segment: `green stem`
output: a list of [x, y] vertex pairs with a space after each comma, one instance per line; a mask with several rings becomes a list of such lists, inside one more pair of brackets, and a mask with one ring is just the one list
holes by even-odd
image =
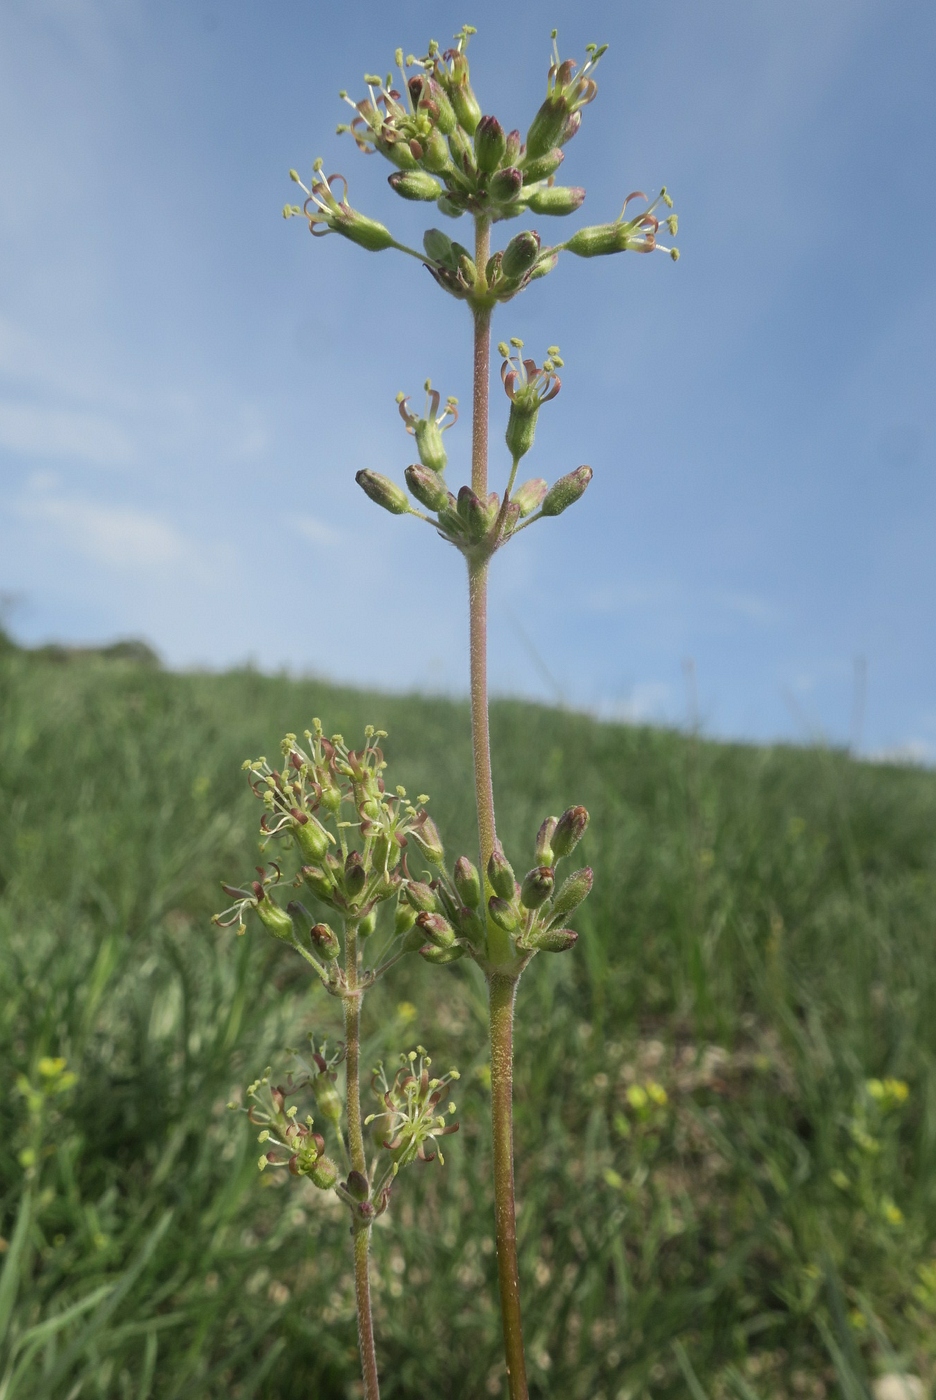
[[[345, 970], [347, 994], [344, 998], [344, 1010], [346, 1053], [346, 1104], [349, 1146], [352, 1168], [366, 1176], [367, 1168], [361, 1114], [359, 1077], [361, 992], [358, 986], [357, 945], [357, 924], [347, 921], [345, 931]], [[354, 1267], [359, 1341], [365, 1400], [379, 1400], [379, 1390], [368, 1269], [370, 1226], [355, 1226], [354, 1243]]]
[[[519, 1287], [513, 1169], [512, 1084], [512, 1035], [516, 974], [493, 971], [489, 978], [492, 1101], [496, 1243], [502, 1318], [510, 1400], [527, 1400], [528, 1394], [523, 1343]], [[470, 683], [474, 769], [481, 866], [487, 895], [486, 870], [496, 837], [490, 746], [487, 681], [487, 591], [488, 559], [469, 563], [470, 659]], [[488, 436], [491, 308], [474, 308], [474, 365], [472, 447], [472, 490], [484, 502], [488, 492]], [[488, 921], [488, 959], [496, 968], [514, 961], [510, 936]], [[482, 279], [490, 253], [490, 225], [480, 218], [476, 222], [475, 264]]]
[[517, 1251], [513, 1156], [512, 1098], [513, 1040], [513, 1019], [517, 977], [494, 974], [489, 979], [492, 1112], [496, 1240], [504, 1345], [510, 1400], [527, 1400], [528, 1393], [523, 1342]]

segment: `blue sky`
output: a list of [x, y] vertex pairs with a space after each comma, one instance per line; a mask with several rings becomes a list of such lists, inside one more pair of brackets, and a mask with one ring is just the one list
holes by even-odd
[[[491, 642], [494, 687], [625, 717], [684, 724], [691, 710], [685, 663], [693, 664], [698, 718], [709, 734], [859, 741], [862, 751], [936, 759], [936, 488], [934, 180], [936, 9], [926, 0], [739, 0], [535, 5], [465, 4], [322, 6], [296, 0], [6, 0], [0, 12], [0, 578], [12, 630], [26, 641], [146, 636], [173, 666], [256, 664], [387, 686], [458, 692], [466, 687], [462, 561], [418, 522], [387, 517], [362, 496], [352, 478], [364, 466], [398, 477], [412, 456], [393, 399], [431, 379], [468, 405], [470, 327], [466, 309], [438, 291], [415, 259], [364, 252], [280, 219], [291, 165], [307, 172], [315, 155], [349, 177], [352, 200], [412, 244], [441, 214], [397, 199], [385, 182], [389, 167], [335, 135], [339, 87], [363, 92], [362, 73], [387, 69], [397, 43], [412, 52], [473, 22], [472, 75], [483, 109], [524, 130], [544, 94], [549, 28], [558, 25], [563, 55], [607, 39], [597, 97], [567, 153], [562, 177], [589, 190], [584, 210], [568, 221], [526, 219], [548, 241], [616, 215], [627, 191], [669, 185], [680, 216], [681, 261], [631, 255], [588, 262], [571, 259], [498, 314], [495, 338], [518, 334], [535, 354], [558, 342], [566, 362], [561, 395], [544, 409], [528, 473], [552, 478], [585, 461], [596, 475], [576, 510], [526, 532], [494, 561]], [[467, 478], [468, 416], [447, 436], [453, 484]], [[496, 390], [492, 439], [499, 443], [507, 406]], [[866, 673], [865, 703], [856, 705], [856, 674]]]

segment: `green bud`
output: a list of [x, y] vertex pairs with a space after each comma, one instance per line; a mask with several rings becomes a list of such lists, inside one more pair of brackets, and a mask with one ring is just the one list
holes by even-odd
[[521, 173], [517, 167], [511, 166], [499, 170], [489, 178], [488, 190], [491, 197], [497, 204], [508, 204], [516, 201], [521, 192], [523, 182]]
[[404, 888], [405, 897], [414, 910], [418, 912], [436, 912], [438, 904], [435, 894], [428, 884], [420, 881], [409, 881]]
[[443, 192], [443, 187], [433, 176], [422, 170], [417, 169], [409, 171], [398, 171], [388, 177], [388, 182], [397, 194], [410, 201], [435, 201]]
[[463, 855], [455, 863], [453, 874], [454, 884], [463, 904], [473, 909], [478, 907], [481, 901], [481, 884], [478, 871], [471, 861]]
[[326, 1156], [322, 1156], [317, 1159], [308, 1174], [310, 1179], [317, 1188], [324, 1190], [332, 1189], [338, 1180], [339, 1170], [335, 1162]]
[[373, 501], [395, 515], [407, 514], [411, 510], [405, 492], [387, 477], [367, 469], [363, 469], [356, 473], [355, 480]]
[[570, 929], [552, 929], [550, 930], [541, 930], [531, 936], [529, 940], [530, 946], [545, 952], [561, 952], [571, 949], [578, 940], [578, 934]]
[[441, 197], [437, 202], [437, 206], [440, 212], [451, 218], [460, 218], [467, 208], [467, 200], [461, 196], [449, 193]]
[[432, 865], [441, 866], [444, 861], [444, 849], [438, 829], [433, 821], [424, 811], [417, 825], [411, 831], [412, 838], [423, 855]]
[[504, 159], [502, 163], [504, 167], [517, 166], [522, 148], [522, 139], [519, 130], [515, 129], [507, 133]]
[[551, 913], [553, 918], [566, 918], [581, 904], [591, 891], [593, 880], [593, 871], [587, 867], [567, 877], [554, 899]]
[[303, 865], [302, 870], [303, 878], [308, 887], [317, 897], [325, 902], [331, 902], [334, 894], [334, 884], [329, 875], [322, 868], [312, 865]]
[[486, 932], [486, 926], [478, 911], [463, 905], [455, 911], [455, 924], [459, 937], [466, 938], [474, 945], [479, 945], [483, 943]]
[[506, 136], [497, 118], [493, 116], [482, 116], [474, 133], [474, 146], [477, 165], [480, 171], [487, 174], [492, 174], [500, 168], [506, 151]]
[[460, 168], [472, 178], [477, 174], [474, 146], [471, 140], [461, 127], [457, 127], [449, 136], [449, 146], [455, 165]]
[[360, 852], [351, 851], [346, 859], [344, 869], [344, 887], [347, 898], [353, 902], [358, 899], [363, 892], [367, 881], [367, 875]]
[[442, 431], [433, 418], [418, 420], [413, 429], [419, 458], [422, 465], [434, 472], [441, 473], [447, 464], [447, 453], [443, 443]]
[[539, 908], [552, 894], [555, 883], [555, 876], [552, 869], [548, 866], [541, 866], [533, 869], [525, 876], [521, 886], [520, 900], [524, 907], [531, 910]]
[[474, 492], [467, 484], [459, 489], [457, 500], [457, 511], [466, 532], [471, 539], [477, 541], [483, 538], [488, 529], [487, 509]]
[[541, 507], [543, 516], [556, 517], [581, 498], [593, 476], [592, 470], [588, 465], [583, 465], [558, 480], [549, 490]]
[[561, 144], [569, 111], [568, 104], [562, 96], [548, 96], [538, 111], [528, 131], [526, 141], [526, 160], [531, 162], [549, 154], [555, 148]]
[[533, 266], [540, 251], [540, 240], [536, 231], [525, 231], [512, 238], [504, 250], [501, 267], [503, 276], [511, 281], [519, 279]]
[[580, 187], [542, 186], [525, 192], [526, 205], [533, 213], [541, 215], [564, 216], [576, 211], [580, 208], [585, 198], [585, 189]]
[[550, 248], [543, 251], [537, 259], [529, 275], [529, 281], [537, 280], [554, 270], [558, 262], [559, 254], [558, 250]]
[[368, 937], [373, 934], [376, 928], [377, 917], [375, 911], [371, 911], [360, 922], [358, 926], [358, 932], [361, 937]]
[[323, 859], [329, 847], [328, 837], [323, 829], [314, 818], [310, 817], [306, 814], [301, 814], [301, 819], [297, 818], [292, 831], [303, 858], [309, 862], [316, 862]]
[[290, 943], [294, 942], [295, 936], [293, 924], [289, 914], [274, 902], [265, 892], [258, 900], [256, 907], [257, 913], [267, 930], [277, 938]]
[[451, 168], [451, 160], [447, 143], [442, 133], [438, 128], [434, 128], [426, 138], [410, 141], [410, 149], [418, 164], [425, 170], [439, 174], [443, 173]]
[[551, 841], [555, 860], [557, 861], [571, 854], [583, 836], [589, 821], [589, 814], [583, 806], [575, 806], [566, 810], [559, 819]]
[[439, 948], [449, 948], [455, 943], [456, 935], [450, 923], [442, 916], [433, 912], [423, 911], [417, 915], [416, 924], [433, 945]]
[[509, 933], [515, 932], [519, 924], [519, 918], [512, 904], [505, 899], [495, 895], [490, 897], [488, 904], [488, 911], [493, 922], [502, 930]]
[[370, 1194], [370, 1184], [365, 1174], [352, 1168], [345, 1183], [345, 1188], [354, 1199], [359, 1202], [367, 1201]]
[[329, 1121], [336, 1125], [340, 1122], [342, 1115], [342, 1103], [333, 1081], [327, 1073], [320, 1073], [312, 1081], [313, 1092], [318, 1109]]
[[535, 401], [531, 404], [521, 401], [511, 403], [505, 439], [509, 451], [514, 460], [519, 460], [531, 450], [534, 442], [539, 409], [539, 404]]
[[515, 896], [515, 879], [513, 870], [505, 856], [502, 845], [499, 841], [495, 841], [494, 848], [488, 862], [487, 871], [488, 880], [496, 895], [507, 901], [512, 901]]
[[434, 228], [426, 229], [423, 238], [423, 244], [426, 254], [431, 260], [439, 262], [451, 267], [455, 267], [455, 259], [452, 252], [453, 246], [452, 240], [442, 231]]
[[548, 491], [547, 483], [543, 479], [533, 478], [524, 483], [513, 492], [512, 501], [519, 507], [520, 516], [525, 517], [529, 515], [540, 506]]
[[564, 159], [564, 154], [557, 146], [543, 155], [535, 159], [531, 159], [528, 151], [522, 162], [522, 167], [524, 184], [535, 184], [541, 181], [549, 179], [555, 172]]
[[408, 488], [413, 497], [429, 510], [436, 511], [444, 509], [451, 504], [451, 496], [444, 483], [436, 473], [420, 465], [412, 465], [407, 467], [404, 473]]
[[551, 816], [545, 819], [537, 834], [535, 845], [535, 856], [540, 863], [545, 866], [552, 866], [555, 862], [555, 857], [552, 847], [552, 839], [558, 823], [558, 818]]
[[375, 140], [375, 149], [381, 153], [388, 161], [403, 171], [412, 171], [418, 168], [407, 141], [403, 139], [398, 139], [391, 142], [379, 136]]
[[337, 936], [327, 923], [317, 923], [311, 929], [310, 936], [314, 948], [324, 960], [330, 962], [336, 960], [340, 953], [340, 943]]
[[394, 936], [400, 936], [409, 932], [415, 923], [417, 911], [410, 905], [401, 901], [397, 906], [395, 913], [394, 930]]
[[369, 251], [382, 251], [394, 246], [395, 241], [387, 228], [382, 224], [355, 211], [351, 211], [351, 217], [336, 220], [331, 226], [335, 231]]
[[420, 956], [427, 962], [434, 965], [446, 965], [460, 959], [465, 953], [465, 948], [459, 945], [446, 948], [436, 947], [430, 944], [419, 949]]

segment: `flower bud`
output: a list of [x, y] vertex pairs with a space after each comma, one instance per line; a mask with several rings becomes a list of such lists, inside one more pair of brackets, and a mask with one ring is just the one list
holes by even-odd
[[424, 811], [411, 831], [412, 837], [422, 854], [432, 865], [441, 866], [444, 860], [444, 847], [437, 827], [431, 818]]
[[543, 251], [537, 259], [529, 275], [530, 281], [539, 279], [554, 270], [558, 262], [559, 254], [558, 250], [549, 248]]
[[344, 1184], [347, 1191], [356, 1201], [361, 1202], [366, 1201], [370, 1194], [370, 1184], [366, 1176], [360, 1171], [353, 1169], [349, 1173], [347, 1179]]
[[586, 865], [585, 870], [578, 870], [560, 885], [559, 892], [553, 901], [552, 910], [552, 918], [566, 919], [590, 894], [594, 878], [590, 866]]
[[545, 952], [561, 952], [571, 949], [578, 940], [578, 934], [570, 929], [551, 929], [549, 930], [542, 930], [532, 935], [529, 940], [530, 946]]
[[447, 92], [459, 124], [469, 135], [473, 135], [481, 119], [481, 109], [469, 82], [469, 64], [463, 51], [458, 51], [452, 58], [452, 69], [450, 73], [440, 72], [440, 80]]
[[476, 161], [479, 171], [491, 175], [501, 167], [506, 150], [506, 136], [497, 118], [493, 116], [482, 116], [474, 133], [474, 144]]
[[338, 1179], [339, 1171], [337, 1164], [330, 1158], [323, 1156], [317, 1159], [308, 1174], [314, 1185], [323, 1190], [328, 1190], [334, 1187]]
[[451, 218], [460, 218], [467, 208], [467, 197], [459, 193], [448, 192], [437, 201], [437, 206], [440, 212]]
[[555, 883], [555, 876], [552, 869], [548, 866], [540, 866], [528, 872], [523, 881], [521, 887], [520, 900], [524, 907], [531, 910], [539, 908], [552, 894]]
[[555, 863], [555, 857], [552, 846], [552, 838], [558, 824], [558, 818], [551, 816], [544, 820], [537, 834], [535, 845], [535, 856], [542, 865], [551, 866]]
[[397, 194], [410, 201], [434, 201], [442, 195], [443, 188], [439, 181], [423, 170], [416, 169], [409, 171], [398, 171], [388, 177], [388, 182]]
[[451, 160], [447, 144], [443, 135], [438, 128], [433, 128], [426, 138], [410, 141], [410, 150], [419, 165], [425, 170], [435, 173], [442, 173], [451, 168]]
[[459, 945], [446, 948], [441, 948], [429, 944], [419, 949], [420, 956], [427, 962], [434, 965], [445, 965], [453, 962], [464, 956], [465, 948]]
[[494, 848], [488, 862], [487, 869], [488, 880], [496, 895], [507, 901], [512, 901], [515, 896], [515, 879], [513, 870], [505, 856], [502, 845], [499, 841], [495, 841]]
[[453, 242], [443, 231], [431, 227], [423, 234], [423, 245], [427, 255], [431, 260], [443, 263], [447, 265], [454, 265], [454, 259], [452, 255]]
[[583, 806], [575, 806], [566, 810], [559, 819], [551, 841], [555, 860], [557, 861], [571, 854], [583, 836], [589, 821], [589, 814]]
[[528, 151], [522, 162], [524, 184], [531, 185], [550, 178], [555, 172], [564, 159], [564, 153], [557, 146], [536, 159], [531, 159]]
[[415, 923], [417, 911], [407, 903], [399, 902], [395, 911], [394, 930], [394, 936], [400, 936], [409, 932]]
[[521, 517], [526, 517], [539, 507], [546, 495], [548, 490], [547, 484], [543, 479], [533, 478], [524, 483], [514, 491], [512, 498], [513, 503], [519, 507], [519, 513]]
[[457, 500], [457, 508], [459, 516], [469, 537], [476, 541], [482, 539], [488, 528], [488, 519], [486, 507], [470, 487], [464, 484], [459, 490]]
[[481, 901], [481, 884], [478, 871], [471, 861], [463, 855], [455, 863], [453, 874], [453, 878], [456, 889], [463, 903], [470, 908], [477, 908]]
[[473, 179], [477, 173], [474, 148], [473, 143], [465, 132], [457, 126], [449, 137], [449, 148], [456, 166], [460, 168]]
[[395, 242], [392, 235], [384, 225], [361, 214], [357, 211], [349, 210], [349, 217], [335, 221], [332, 225], [333, 229], [355, 243], [369, 251], [382, 251], [394, 246]]
[[488, 185], [489, 194], [494, 201], [501, 204], [510, 203], [517, 199], [521, 191], [523, 182], [521, 172], [515, 167], [511, 166], [500, 170], [490, 177]]
[[569, 113], [566, 103], [562, 97], [548, 96], [538, 111], [528, 131], [526, 141], [527, 162], [541, 158], [563, 143], [563, 135]]
[[541, 186], [528, 191], [525, 197], [527, 206], [533, 213], [541, 215], [563, 216], [578, 211], [585, 199], [585, 190], [581, 187]]
[[313, 947], [325, 961], [330, 962], [336, 960], [340, 953], [340, 944], [336, 934], [326, 923], [317, 923], [311, 928], [310, 935]]
[[442, 473], [447, 463], [447, 453], [443, 442], [442, 431], [435, 419], [429, 417], [417, 421], [414, 427], [414, 435], [421, 464], [432, 472]]
[[459, 937], [466, 938], [474, 945], [482, 945], [486, 931], [486, 926], [478, 911], [463, 905], [455, 912], [455, 924]]
[[377, 919], [376, 912], [373, 910], [361, 920], [358, 926], [358, 932], [361, 937], [368, 937], [375, 931]]
[[257, 913], [267, 930], [277, 938], [290, 943], [294, 942], [295, 935], [292, 920], [287, 912], [278, 905], [266, 894], [261, 891], [256, 907]]
[[503, 163], [504, 167], [517, 165], [519, 159], [522, 147], [522, 138], [519, 130], [515, 129], [507, 134], [505, 151]]
[[360, 852], [351, 851], [346, 859], [344, 869], [344, 886], [347, 897], [353, 902], [363, 893], [367, 880], [367, 875]]
[[331, 1122], [336, 1125], [340, 1122], [342, 1114], [342, 1102], [331, 1077], [326, 1073], [321, 1073], [312, 1080], [312, 1089], [318, 1109]]
[[302, 870], [302, 877], [309, 888], [317, 897], [325, 902], [331, 902], [334, 894], [334, 884], [329, 875], [322, 868], [312, 865], [303, 865]]
[[507, 245], [503, 252], [502, 271], [504, 277], [511, 280], [519, 279], [532, 267], [540, 251], [540, 240], [536, 231], [526, 231], [515, 236]]
[[408, 513], [411, 509], [404, 491], [388, 478], [367, 469], [362, 469], [356, 473], [355, 480], [372, 500], [390, 512], [397, 515]]
[[445, 918], [436, 913], [424, 911], [417, 915], [416, 924], [435, 947], [450, 948], [455, 942], [456, 935], [451, 925]]
[[296, 842], [305, 861], [316, 862], [323, 859], [328, 849], [329, 844], [327, 835], [317, 821], [306, 814], [300, 813], [292, 830]]
[[405, 897], [414, 910], [418, 912], [436, 912], [438, 905], [435, 894], [428, 884], [420, 881], [409, 881], [404, 888]]
[[518, 915], [511, 903], [504, 899], [497, 896], [491, 896], [488, 902], [488, 911], [494, 923], [502, 930], [509, 933], [516, 931], [519, 923]]
[[592, 478], [593, 474], [591, 467], [584, 464], [572, 472], [560, 478], [549, 490], [543, 502], [541, 509], [544, 516], [557, 516], [581, 498]]

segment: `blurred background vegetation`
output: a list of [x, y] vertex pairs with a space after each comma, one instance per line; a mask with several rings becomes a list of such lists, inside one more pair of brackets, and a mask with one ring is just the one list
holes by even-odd
[[[936, 1028], [936, 774], [857, 763], [841, 752], [721, 745], [673, 732], [609, 724], [520, 702], [498, 702], [492, 713], [500, 831], [513, 864], [525, 870], [542, 817], [582, 801], [593, 815], [581, 852], [597, 875], [573, 954], [537, 957], [521, 984], [517, 1054], [517, 1158], [522, 1267], [533, 1394], [575, 1400], [866, 1397], [880, 1372], [914, 1371], [929, 1385], [936, 1370]], [[222, 879], [241, 881], [257, 861], [257, 815], [239, 766], [318, 717], [351, 740], [370, 721], [388, 730], [389, 779], [428, 794], [451, 855], [474, 852], [467, 706], [446, 700], [378, 695], [254, 673], [169, 675], [143, 647], [26, 653], [6, 642], [0, 650], [0, 1269], [0, 1400], [354, 1397], [359, 1394], [347, 1221], [327, 1196], [280, 1173], [258, 1174], [255, 1130], [225, 1107], [267, 1064], [277, 1069], [308, 1032], [339, 1033], [338, 1005], [311, 986], [301, 961], [254, 926], [243, 939], [210, 925]], [[375, 1288], [385, 1397], [503, 1395], [488, 1170], [485, 1002], [475, 968], [428, 969], [414, 956], [396, 969], [365, 1004], [368, 1061], [424, 1042], [440, 1064], [460, 1066], [459, 1135], [447, 1142], [446, 1167], [409, 1168], [375, 1234]]]

